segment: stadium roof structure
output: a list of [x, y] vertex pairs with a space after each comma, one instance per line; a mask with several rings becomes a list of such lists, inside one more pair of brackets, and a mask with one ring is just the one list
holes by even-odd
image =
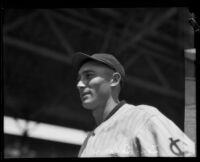
[[149, 104], [156, 107], [183, 128], [184, 102], [184, 49], [193, 48], [193, 32], [192, 28], [187, 21], [189, 17], [187, 8], [181, 7], [162, 7], [160, 8], [150, 7], [148, 8], [73, 8], [51, 9], [6, 9], [4, 14], [3, 29], [4, 99], [4, 114], [7, 116], [68, 127], [89, 131], [94, 128], [95, 123], [90, 112], [82, 107], [76, 87], [76, 76], [73, 72], [71, 61], [74, 53], [79, 51], [90, 54], [98, 52], [112, 53], [119, 59], [124, 66], [126, 71], [125, 85], [121, 94], [121, 98], [132, 104]]

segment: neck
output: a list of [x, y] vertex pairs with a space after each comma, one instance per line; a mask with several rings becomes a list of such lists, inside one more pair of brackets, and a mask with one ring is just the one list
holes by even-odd
[[112, 99], [114, 98], [109, 98], [106, 102], [94, 109], [92, 113], [95, 119], [97, 126], [101, 124], [108, 115], [115, 107], [119, 102], [118, 98], [117, 100]]

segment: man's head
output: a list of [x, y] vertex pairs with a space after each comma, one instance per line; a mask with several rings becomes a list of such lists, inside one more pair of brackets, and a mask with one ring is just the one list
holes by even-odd
[[115, 57], [109, 54], [95, 54], [91, 56], [78, 52], [80, 53], [76, 53], [73, 59], [73, 65], [76, 70], [78, 74], [78, 80], [77, 87], [79, 91], [83, 107], [90, 109], [94, 107], [96, 107], [105, 103], [111, 95], [114, 99], [118, 99], [118, 96], [120, 92], [121, 84], [124, 78], [125, 74], [124, 69], [123, 67]]

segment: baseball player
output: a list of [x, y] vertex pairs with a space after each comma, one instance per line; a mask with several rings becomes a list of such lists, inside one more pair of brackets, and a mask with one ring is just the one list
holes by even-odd
[[91, 110], [96, 122], [97, 127], [89, 133], [82, 146], [79, 152], [79, 157], [186, 157], [195, 156], [195, 145], [193, 141], [176, 126], [174, 122], [169, 119], [156, 108], [148, 105], [139, 105], [137, 106], [129, 104], [125, 100], [119, 101], [119, 94], [122, 87], [121, 87], [125, 77], [125, 72], [123, 67], [117, 59], [112, 55], [99, 53], [91, 55], [92, 56], [79, 52], [73, 57], [73, 65], [78, 74], [77, 87], [79, 91], [82, 105], [85, 109]]

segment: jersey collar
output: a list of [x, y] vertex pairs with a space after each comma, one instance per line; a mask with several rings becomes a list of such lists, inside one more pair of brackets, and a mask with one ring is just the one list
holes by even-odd
[[108, 115], [104, 120], [103, 122], [109, 119], [117, 110], [123, 106], [126, 102], [125, 100], [122, 100], [119, 104], [115, 106], [115, 107]]

